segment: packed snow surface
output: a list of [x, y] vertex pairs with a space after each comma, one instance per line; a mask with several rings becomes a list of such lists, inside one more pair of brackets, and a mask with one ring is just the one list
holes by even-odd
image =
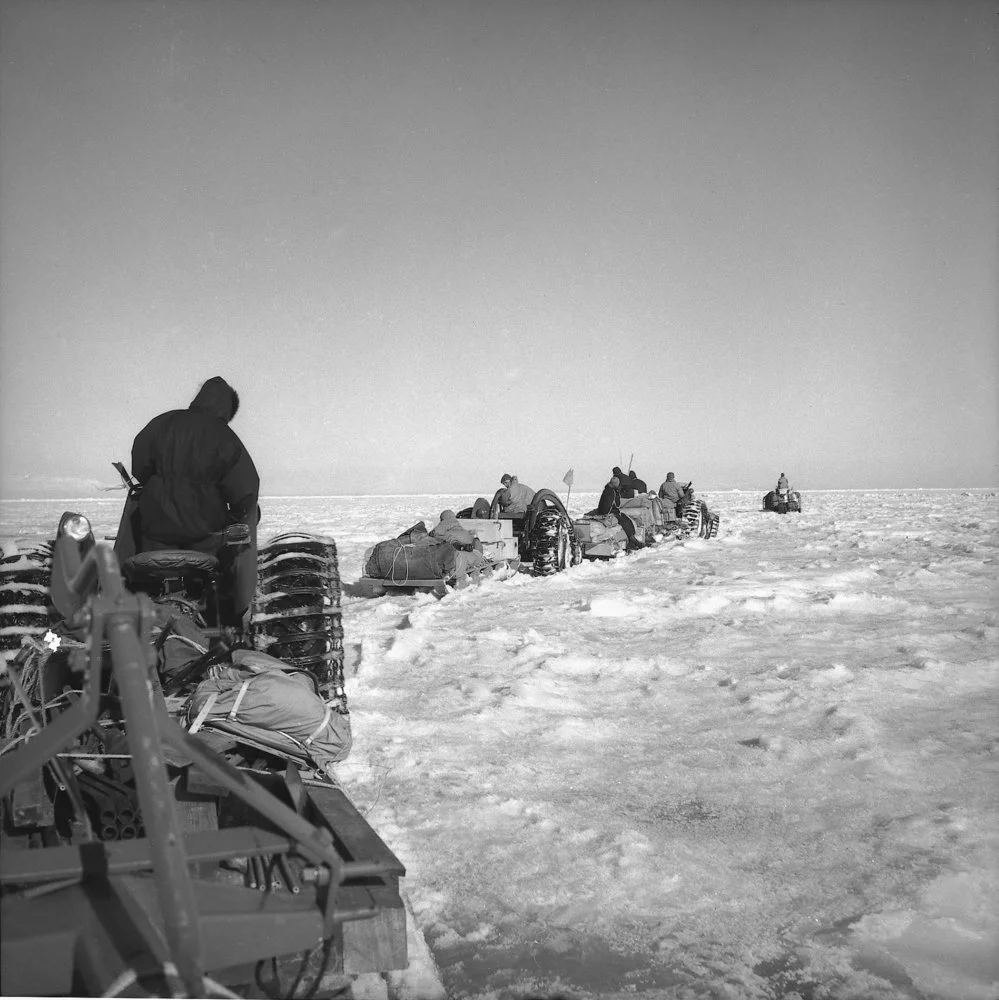
[[[260, 536], [301, 529], [335, 537], [344, 582], [345, 649], [355, 749], [338, 773], [350, 796], [407, 867], [404, 888], [450, 997], [902, 998], [993, 1000], [999, 995], [999, 590], [997, 584], [999, 509], [995, 491], [802, 491], [803, 514], [762, 513], [762, 490], [702, 495], [722, 517], [717, 539], [675, 542], [539, 580], [523, 574], [446, 595], [362, 597], [356, 582], [367, 547], [420, 521], [471, 504], [468, 496], [266, 499]], [[4, 534], [50, 532], [68, 501], [0, 503]], [[81, 501], [100, 533], [114, 533], [121, 502]], [[595, 494], [570, 497], [574, 514], [595, 505]]]

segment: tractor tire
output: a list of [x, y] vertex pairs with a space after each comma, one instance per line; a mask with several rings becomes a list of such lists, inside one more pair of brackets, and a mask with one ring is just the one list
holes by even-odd
[[683, 518], [687, 524], [691, 535], [700, 537], [702, 531], [703, 521], [701, 505], [699, 502], [695, 501], [686, 505], [683, 512]]
[[565, 570], [572, 562], [575, 556], [573, 532], [569, 521], [560, 511], [553, 509], [546, 509], [538, 515], [531, 540], [532, 561], [534, 574], [538, 576], [549, 576]]
[[13, 658], [26, 638], [41, 639], [58, 617], [50, 602], [50, 591], [52, 560], [52, 542], [33, 542], [14, 543], [5, 549], [0, 565], [0, 659], [6, 661]]
[[251, 635], [254, 648], [315, 675], [324, 698], [339, 714], [348, 714], [344, 685], [341, 586], [336, 545], [332, 538], [300, 533], [288, 533], [272, 539], [258, 551], [258, 582], [251, 623]]

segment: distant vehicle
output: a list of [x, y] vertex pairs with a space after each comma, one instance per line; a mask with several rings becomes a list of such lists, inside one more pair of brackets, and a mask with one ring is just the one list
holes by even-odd
[[790, 512], [801, 513], [802, 507], [800, 493], [790, 489], [782, 489], [769, 491], [763, 498], [763, 510], [782, 514], [786, 514]]

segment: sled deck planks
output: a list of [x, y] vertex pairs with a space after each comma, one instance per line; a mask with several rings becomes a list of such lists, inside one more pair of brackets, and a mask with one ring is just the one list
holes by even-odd
[[408, 964], [405, 908], [399, 890], [399, 878], [405, 875], [405, 868], [340, 788], [308, 784], [307, 818], [328, 824], [333, 833], [337, 850], [349, 860], [362, 859], [384, 864], [388, 871], [384, 877], [364, 880], [364, 885], [343, 884], [337, 890], [338, 907], [361, 910], [376, 909], [376, 915], [367, 919], [348, 921], [342, 924], [343, 971], [349, 974], [404, 969]]

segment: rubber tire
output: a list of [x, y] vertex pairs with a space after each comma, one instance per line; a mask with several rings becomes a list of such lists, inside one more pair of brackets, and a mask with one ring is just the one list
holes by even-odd
[[314, 675], [324, 696], [340, 714], [348, 714], [344, 687], [341, 585], [336, 544], [331, 537], [292, 532], [277, 536], [258, 548], [258, 579], [250, 630], [253, 647]]
[[52, 542], [33, 542], [19, 544], [17, 553], [3, 558], [0, 564], [0, 626], [3, 630], [0, 639], [0, 658], [6, 660], [14, 657], [21, 645], [23, 637], [30, 636], [39, 640], [59, 617], [51, 605], [50, 593], [52, 558]]
[[550, 576], [566, 569], [570, 563], [572, 552], [571, 538], [572, 534], [569, 522], [558, 510], [547, 509], [538, 513], [531, 542], [533, 572], [537, 576]]
[[707, 539], [711, 537], [711, 520], [710, 513], [705, 502], [699, 500], [700, 512], [700, 526], [698, 536], [702, 538]]
[[683, 518], [687, 523], [690, 529], [690, 534], [700, 537], [703, 529], [703, 516], [701, 506], [699, 502], [695, 500], [685, 508]]

